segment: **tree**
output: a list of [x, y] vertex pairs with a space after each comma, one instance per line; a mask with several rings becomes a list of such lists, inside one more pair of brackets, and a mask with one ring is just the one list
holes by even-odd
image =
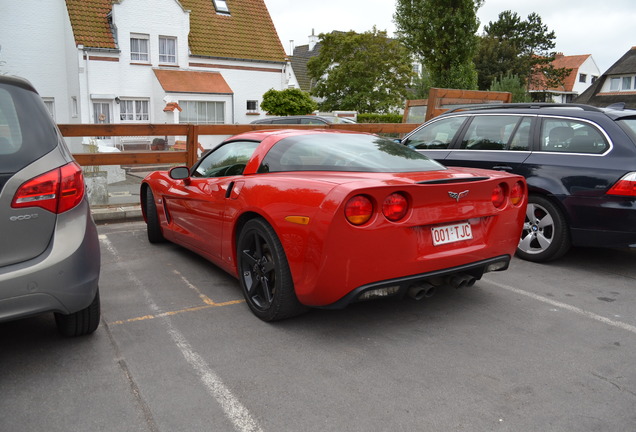
[[422, 71], [420, 75], [414, 79], [412, 83], [409, 87], [407, 93], [407, 99], [427, 99], [428, 97], [430, 88], [433, 87], [431, 79], [430, 74], [424, 65], [422, 65]]
[[290, 88], [280, 91], [272, 89], [263, 94], [263, 100], [259, 106], [269, 114], [278, 116], [295, 115], [304, 115], [309, 114], [316, 110], [317, 106], [316, 102], [312, 99], [308, 93], [296, 88]]
[[511, 74], [519, 76], [527, 87], [533, 83], [534, 76], [554, 60], [554, 55], [551, 51], [555, 46], [555, 31], [549, 31], [547, 26], [543, 24], [540, 16], [535, 13], [530, 13], [525, 21], [521, 19], [517, 13], [508, 10], [500, 13], [497, 21], [491, 22], [484, 27], [484, 35], [481, 36], [475, 61], [479, 77], [479, 89], [488, 89], [495, 78]]
[[472, 89], [477, 88], [477, 76], [473, 61], [477, 43], [477, 32], [479, 25], [476, 13], [484, 0], [398, 0], [394, 17], [397, 29], [401, 39], [408, 48], [421, 59], [429, 73], [433, 86], [445, 88]]
[[388, 38], [386, 31], [378, 31], [375, 27], [370, 31], [361, 34], [354, 32], [334, 32], [327, 34], [320, 34], [320, 53], [308, 61], [307, 66], [309, 75], [316, 80], [316, 84], [312, 90], [312, 94], [322, 99], [319, 105], [320, 109], [325, 111], [340, 110], [353, 110], [363, 113], [387, 113], [403, 105], [406, 93], [406, 89], [414, 75], [412, 69], [410, 56], [407, 50], [399, 41]]
[[526, 89], [522, 79], [515, 75], [509, 73], [505, 76], [500, 77], [495, 79], [489, 89], [490, 91], [509, 92], [512, 94], [512, 103], [523, 102], [531, 102], [532, 100]]

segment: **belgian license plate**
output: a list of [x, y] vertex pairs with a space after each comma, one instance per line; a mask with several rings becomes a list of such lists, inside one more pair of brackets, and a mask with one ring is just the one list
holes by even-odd
[[473, 238], [472, 234], [471, 225], [468, 223], [456, 224], [432, 228], [432, 234], [433, 244], [436, 246], [465, 240]]

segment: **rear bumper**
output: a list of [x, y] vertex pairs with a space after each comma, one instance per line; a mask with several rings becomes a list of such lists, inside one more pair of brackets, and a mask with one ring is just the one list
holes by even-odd
[[341, 309], [352, 303], [360, 301], [365, 297], [369, 299], [383, 297], [401, 297], [405, 296], [410, 288], [425, 284], [435, 287], [443, 287], [449, 285], [453, 285], [449, 281], [454, 277], [465, 278], [474, 282], [480, 279], [484, 273], [495, 271], [502, 271], [507, 269], [511, 259], [511, 255], [503, 255], [481, 261], [446, 269], [381, 281], [361, 286], [353, 290], [336, 302], [325, 306], [319, 307], [325, 309]]
[[84, 200], [78, 207], [58, 216], [55, 231], [48, 247], [42, 255], [28, 261], [0, 268], [0, 321], [10, 320], [45, 312], [73, 313], [85, 308], [92, 302], [97, 291], [100, 268], [100, 253], [98, 235], [87, 204]]
[[603, 198], [587, 197], [572, 197], [565, 201], [570, 219], [572, 244], [576, 246], [591, 247], [627, 247], [636, 243], [636, 198], [604, 196]]

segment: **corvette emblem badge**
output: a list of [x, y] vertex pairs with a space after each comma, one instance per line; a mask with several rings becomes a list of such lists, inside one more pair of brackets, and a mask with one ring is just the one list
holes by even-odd
[[449, 191], [448, 194], [449, 196], [459, 202], [460, 199], [463, 198], [468, 195], [469, 191], [470, 190], [464, 190], [466, 191], [458, 192], [453, 192]]

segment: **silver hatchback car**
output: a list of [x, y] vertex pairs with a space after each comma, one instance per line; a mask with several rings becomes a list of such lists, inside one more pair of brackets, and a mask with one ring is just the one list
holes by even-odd
[[98, 284], [100, 268], [100, 250], [97, 232], [86, 197], [82, 170], [74, 161], [39, 95], [29, 82], [19, 78], [0, 75], [0, 322], [53, 311], [59, 332], [66, 336], [78, 336], [94, 332], [99, 325], [100, 307]]

